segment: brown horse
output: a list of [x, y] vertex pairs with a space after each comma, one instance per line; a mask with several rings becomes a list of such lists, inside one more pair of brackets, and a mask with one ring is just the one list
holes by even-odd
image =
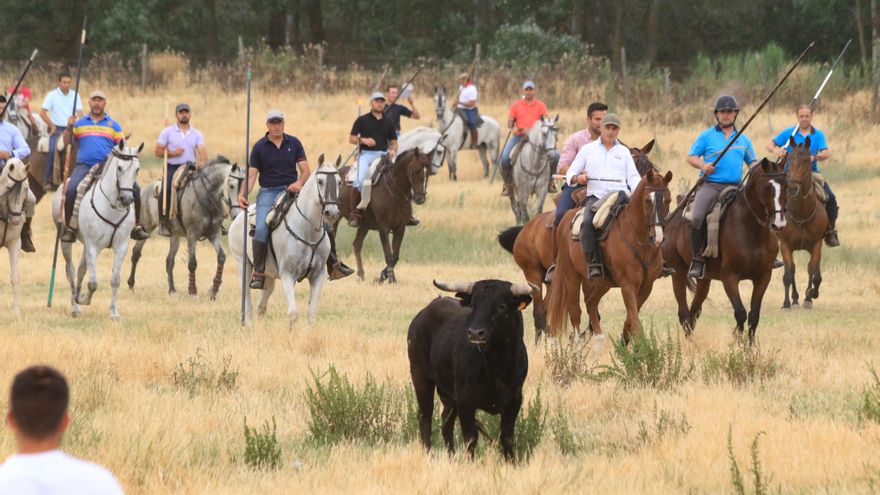
[[[792, 304], [797, 306], [799, 297], [795, 282], [795, 267], [793, 256], [794, 250], [803, 250], [811, 253], [808, 268], [809, 279], [803, 308], [812, 308], [812, 300], [819, 297], [819, 289], [822, 279], [820, 267], [822, 254], [823, 239], [828, 225], [828, 217], [825, 209], [818, 199], [813, 181], [810, 154], [810, 138], [808, 137], [803, 145], [794, 145], [787, 156], [788, 166], [788, 195], [786, 209], [787, 224], [779, 233], [780, 246], [785, 269], [783, 279], [785, 295], [782, 310], [790, 310]], [[790, 288], [792, 299], [788, 299]]]
[[[357, 265], [357, 273], [360, 280], [364, 281], [364, 272], [361, 253], [364, 240], [369, 230], [377, 230], [384, 253], [386, 266], [375, 281], [379, 283], [386, 281], [396, 283], [394, 268], [399, 259], [400, 250], [407, 223], [412, 213], [412, 202], [421, 205], [426, 199], [428, 178], [431, 170], [431, 156], [416, 148], [401, 153], [393, 163], [387, 163], [377, 183], [373, 184], [371, 200], [362, 217], [353, 244]], [[346, 219], [350, 218], [352, 207], [351, 185], [344, 182], [341, 195], [342, 203], [340, 212]], [[346, 177], [350, 167], [342, 167], [339, 172], [342, 177]], [[389, 233], [393, 234], [393, 241], [389, 243]], [[338, 219], [333, 230], [338, 228]]]
[[556, 242], [558, 246], [556, 274], [548, 292], [547, 306], [551, 334], [558, 334], [566, 325], [565, 317], [567, 313], [573, 327], [577, 329], [580, 322], [579, 290], [582, 283], [592, 332], [596, 336], [602, 335], [597, 304], [612, 287], [619, 287], [628, 314], [623, 330], [623, 341], [627, 342], [640, 329], [639, 311], [651, 293], [654, 281], [661, 275], [663, 262], [660, 252], [660, 245], [663, 240], [663, 226], [671, 201], [669, 186], [672, 176], [671, 171], [663, 175], [649, 171], [643, 178], [618, 217], [608, 228], [607, 238], [602, 244], [608, 276], [603, 278], [587, 278], [587, 261], [580, 243], [571, 239], [571, 223], [575, 210], [566, 213], [557, 230]]
[[[555, 211], [539, 213], [525, 225], [512, 227], [500, 233], [497, 239], [502, 247], [514, 255], [514, 260], [523, 272], [532, 289], [533, 304], [533, 314], [536, 344], [540, 342], [541, 335], [547, 331], [547, 311], [542, 292], [542, 288], [547, 270], [555, 263], [556, 251], [555, 230], [553, 226]], [[653, 140], [641, 148], [629, 148], [639, 174], [644, 177], [649, 171], [658, 171], [647, 155], [654, 146], [655, 141]], [[575, 328], [579, 328], [579, 321]], [[584, 297], [586, 301], [586, 291]]]
[[[687, 279], [687, 271], [692, 258], [690, 227], [678, 211], [668, 222], [662, 252], [664, 260], [676, 270], [672, 277], [674, 295], [678, 304], [678, 316], [686, 335], [692, 334], [709, 291], [711, 280], [720, 280], [733, 307], [737, 330], [742, 334], [747, 317], [749, 325], [749, 341], [753, 344], [759, 320], [763, 296], [770, 282], [774, 261], [778, 252], [778, 241], [775, 232], [785, 226], [784, 210], [786, 202], [785, 171], [781, 162], [772, 163], [765, 159], [750, 169], [745, 181], [720, 221], [718, 257], [707, 258], [706, 277], [695, 282]], [[750, 310], [747, 314], [739, 293], [739, 282], [750, 279], [753, 283]], [[686, 295], [688, 288], [696, 293], [688, 310]]]

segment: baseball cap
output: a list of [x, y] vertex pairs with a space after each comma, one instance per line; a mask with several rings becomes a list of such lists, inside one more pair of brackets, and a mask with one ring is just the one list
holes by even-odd
[[614, 125], [620, 128], [620, 119], [616, 114], [612, 113], [607, 113], [601, 121], [601, 125]]
[[285, 119], [284, 115], [282, 111], [277, 109], [272, 109], [267, 112], [266, 121], [279, 120], [284, 121]]
[[467, 72], [463, 72], [459, 75], [459, 79], [467, 79], [469, 78], [469, 74]]
[[379, 99], [385, 100], [385, 96], [384, 93], [378, 91], [371, 94], [371, 101]]
[[191, 110], [190, 106], [186, 103], [179, 103], [176, 107], [176, 108], [175, 112], [178, 113], [185, 110], [186, 111], [191, 111]]
[[530, 88], [533, 89], [535, 88], [535, 85], [533, 81], [529, 80], [527, 80], [523, 85], [523, 90]]
[[89, 99], [98, 98], [105, 99], [106, 101], [107, 97], [106, 95], [103, 91], [99, 90], [93, 90], [89, 96]]

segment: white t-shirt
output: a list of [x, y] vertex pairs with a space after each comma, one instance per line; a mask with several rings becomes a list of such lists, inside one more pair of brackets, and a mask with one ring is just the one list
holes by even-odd
[[124, 492], [116, 479], [106, 468], [71, 456], [59, 450], [53, 450], [36, 454], [18, 454], [10, 456], [0, 467], [0, 495], [122, 495]]
[[588, 180], [587, 189], [588, 195], [602, 198], [613, 191], [628, 190], [630, 193], [634, 191], [641, 179], [629, 150], [617, 141], [609, 151], [600, 140], [598, 139], [586, 145], [579, 150], [566, 175], [566, 184], [572, 184], [572, 179], [583, 172], [595, 180]]
[[74, 101], [74, 90], [70, 89], [66, 95], [60, 91], [57, 87], [48, 93], [41, 108], [48, 111], [50, 118], [54, 125], [63, 127], [67, 126], [68, 118], [72, 116], [72, 112], [75, 100], [77, 113], [83, 110], [82, 100], [78, 94]]
[[459, 100], [458, 106], [464, 108], [464, 103], [472, 100], [477, 101], [478, 94], [476, 86], [472, 84], [469, 85], [464, 87], [460, 87]]

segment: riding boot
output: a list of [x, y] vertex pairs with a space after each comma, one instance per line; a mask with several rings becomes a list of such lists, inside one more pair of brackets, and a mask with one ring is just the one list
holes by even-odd
[[588, 262], [588, 278], [600, 278], [604, 277], [604, 268], [600, 258], [600, 252], [601, 248], [599, 243], [598, 234], [592, 224], [592, 215], [585, 215], [581, 228], [581, 247]]
[[64, 210], [65, 222], [64, 229], [60, 238], [60, 242], [71, 243], [75, 242], [78, 229], [78, 224], [76, 220], [78, 217], [78, 202], [74, 201], [73, 207], [69, 208], [65, 205]]
[[141, 206], [141, 202], [140, 198], [136, 195], [133, 203], [135, 212], [135, 226], [132, 230], [130, 235], [131, 239], [136, 240], [147, 240], [150, 236], [148, 232], [147, 232], [141, 224], [140, 218]]
[[553, 276], [555, 272], [556, 267], [556, 263], [554, 262], [547, 270], [545, 274], [544, 281], [546, 284], [550, 284], [552, 282]]
[[171, 224], [171, 220], [166, 217], [160, 219], [159, 233], [161, 236], [170, 237], [171, 235], [172, 228]]
[[416, 226], [420, 224], [420, 220], [413, 215], [412, 214], [407, 222], [407, 226]]
[[832, 247], [838, 247], [840, 244], [837, 234], [836, 227], [834, 223], [829, 222], [828, 226], [824, 235], [824, 241], [827, 246]]
[[266, 256], [267, 256], [268, 246], [266, 243], [255, 240], [252, 242], [254, 269], [250, 283], [250, 288], [260, 290], [264, 289]]
[[513, 192], [513, 187], [512, 166], [506, 166], [508, 167], [502, 165], [500, 168], [501, 174], [503, 181], [503, 185], [502, 189], [501, 196], [505, 196], [510, 197]]
[[691, 265], [688, 272], [688, 278], [702, 279], [705, 274], [705, 258], [703, 254], [705, 241], [705, 228], [692, 227], [691, 235], [693, 256]]
[[331, 249], [327, 261], [327, 272], [331, 281], [346, 277], [354, 273], [354, 270], [343, 263], [337, 256], [336, 247], [335, 235], [332, 228], [326, 224], [324, 228], [330, 241]]
[[26, 217], [21, 233], [20, 240], [21, 238], [21, 247], [22, 251], [32, 253], [36, 251], [31, 238], [31, 225], [32, 217]]
[[551, 177], [548, 183], [548, 193], [556, 193], [558, 192], [555, 180]]
[[363, 215], [363, 210], [356, 208], [361, 201], [361, 193], [358, 189], [353, 187], [351, 191], [351, 212], [348, 224], [350, 227], [357, 228], [360, 226], [360, 221]]
[[471, 128], [469, 129], [470, 135], [470, 147], [475, 150], [478, 146], [478, 130], [475, 128]]

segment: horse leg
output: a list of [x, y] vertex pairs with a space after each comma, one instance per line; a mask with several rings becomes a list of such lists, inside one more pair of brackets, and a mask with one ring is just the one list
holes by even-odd
[[[63, 243], [61, 248], [65, 263], [65, 273], [69, 283], [71, 292], [71, 316], [76, 317], [82, 313], [76, 300], [78, 288], [76, 272], [72, 260], [72, 245], [69, 243]], [[84, 274], [84, 259], [80, 264]]]
[[[792, 249], [787, 245], [789, 244], [783, 242], [781, 245], [781, 254], [784, 266], [783, 285], [784, 283], [784, 300], [782, 310], [791, 310], [791, 303], [789, 297], [790, 290], [794, 284], [795, 268]], [[797, 304], [796, 299], [795, 300], [795, 304]]]
[[97, 249], [89, 244], [85, 244], [84, 255], [88, 270], [89, 279], [87, 291], [82, 291], [82, 278], [80, 278], [77, 302], [82, 305], [89, 305], [93, 294], [97, 288]]
[[457, 181], [457, 150], [453, 151], [449, 149], [447, 156], [447, 161], [449, 172], [449, 176], [452, 181]]
[[175, 264], [175, 259], [180, 246], [180, 238], [174, 235], [172, 235], [169, 240], [169, 251], [166, 257], [166, 271], [169, 290], [168, 289], [169, 294], [176, 294], [176, 290], [173, 275], [173, 271]]
[[748, 315], [749, 329], [749, 345], [754, 344], [757, 328], [759, 321], [763, 297], [770, 282], [772, 275], [769, 270], [762, 278], [754, 282], [750, 305], [750, 310]]
[[821, 270], [822, 244], [821, 239], [813, 245], [810, 255], [810, 260], [808, 265], [809, 285], [806, 292], [806, 298], [804, 302], [804, 308], [808, 309], [812, 308], [812, 300], [819, 297], [819, 287], [822, 281]]
[[738, 335], [742, 334], [747, 317], [747, 313], [741, 298], [739, 291], [739, 280], [735, 277], [730, 275], [725, 278], [722, 281], [724, 289], [733, 307], [736, 324], [736, 330]]
[[394, 272], [396, 265], [400, 258], [400, 252], [402, 243], [405, 233], [405, 227], [403, 227], [398, 230], [395, 230], [392, 235], [392, 263], [388, 269], [388, 279], [390, 283], [396, 284], [397, 282]]
[[692, 334], [694, 329], [689, 317], [689, 312], [687, 302], [687, 293], [686, 274], [679, 270], [671, 275], [672, 280], [673, 292], [678, 308], [678, 315], [679, 321], [686, 336], [688, 337]]
[[195, 234], [191, 230], [187, 237], [188, 263], [188, 275], [189, 279], [188, 288], [188, 294], [193, 297], [197, 296], [196, 275], [197, 266], [196, 249], [196, 244], [198, 240]]
[[690, 329], [690, 333], [685, 332], [688, 337], [694, 332], [698, 320], [701, 314], [703, 303], [707, 297], [709, 292], [711, 281], [708, 279], [702, 279], [697, 281], [693, 300], [689, 311], [688, 318]]
[[324, 263], [319, 268], [315, 270], [309, 280], [310, 286], [310, 294], [308, 312], [308, 319], [309, 325], [314, 325], [317, 317], [319, 296], [323, 286], [327, 279], [327, 272], [323, 269]]
[[353, 242], [353, 248], [356, 259], [357, 269], [357, 274], [360, 281], [363, 283], [365, 276], [362, 259], [362, 251], [364, 240], [368, 232], [368, 229], [364, 227], [359, 227]]
[[274, 292], [276, 279], [273, 277], [267, 277], [264, 281], [264, 289], [260, 295], [260, 299], [257, 306], [257, 317], [261, 318], [265, 317], [268, 301], [273, 292]]
[[532, 265], [523, 270], [526, 279], [532, 286], [531, 292], [533, 300], [533, 317], [535, 328], [535, 345], [540, 344], [541, 336], [547, 330], [547, 320], [546, 309], [544, 304], [542, 291], [543, 277], [543, 270], [539, 264], [537, 265]]
[[131, 269], [129, 277], [127, 281], [128, 287], [133, 290], [135, 283], [135, 277], [137, 265], [140, 260], [142, 253], [143, 247], [147, 240], [140, 240], [136, 242], [132, 252], [131, 259]]
[[128, 239], [124, 239], [114, 250], [114, 258], [110, 281], [111, 289], [110, 319], [118, 322], [121, 318], [118, 308], [117, 302], [118, 290], [121, 284], [121, 272], [125, 257], [128, 251]]
[[226, 255], [222, 245], [219, 229], [211, 238], [211, 242], [217, 254], [217, 267], [212, 287], [209, 291], [209, 297], [211, 301], [215, 300], [221, 286], [224, 266], [225, 265]]
[[296, 280], [290, 273], [284, 271], [279, 267], [280, 276], [283, 289], [288, 302], [288, 309], [287, 313], [288, 317], [288, 330], [292, 332], [293, 326], [298, 318], [298, 310], [296, 300], [295, 288]]
[[[386, 265], [378, 277], [373, 281], [376, 283], [383, 283], [384, 281], [389, 279], [388, 274], [389, 270], [393, 275], [393, 254], [390, 242], [388, 236], [390, 231], [381, 229], [377, 231], [383, 249]], [[396, 283], [392, 282], [389, 280], [390, 283]]]
[[487, 144], [480, 144], [478, 147], [478, 151], [480, 160], [483, 166], [483, 171], [484, 173], [483, 178], [489, 178], [490, 167], [489, 162], [487, 158]]
[[10, 265], [10, 280], [13, 297], [13, 303], [12, 307], [13, 315], [17, 317], [21, 314], [20, 305], [20, 292], [19, 261], [21, 240], [19, 239], [12, 244], [8, 249]]
[[601, 329], [601, 317], [598, 310], [599, 303], [604, 296], [611, 288], [599, 288], [594, 286], [590, 290], [586, 290], [588, 295], [584, 298], [590, 320], [591, 340], [595, 340], [600, 347], [606, 338]]

